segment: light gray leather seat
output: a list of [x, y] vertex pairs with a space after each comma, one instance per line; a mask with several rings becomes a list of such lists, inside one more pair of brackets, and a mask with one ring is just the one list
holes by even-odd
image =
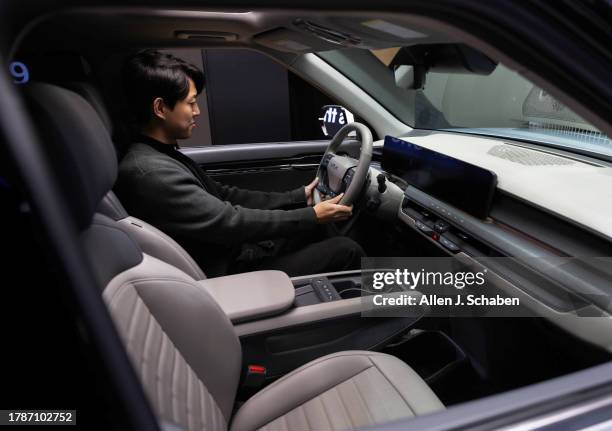
[[95, 211], [115, 180], [117, 168], [111, 141], [100, 119], [83, 98], [65, 89], [45, 84], [30, 84], [32, 108], [41, 127], [53, 167], [76, 227], [81, 233], [82, 243], [102, 291], [103, 296], [151, 403], [160, 420], [177, 425], [187, 430], [305, 430], [320, 429], [343, 430], [438, 411], [444, 406], [420, 377], [402, 361], [389, 355], [364, 351], [342, 352], [320, 358], [298, 369], [257, 393], [232, 415], [242, 366], [241, 347], [231, 322], [211, 296], [187, 273], [161, 260], [143, 253], [138, 244], [116, 221]]
[[139, 245], [144, 253], [159, 259], [180, 269], [196, 280], [202, 280], [206, 279], [206, 275], [199, 266], [183, 247], [170, 237], [160, 230], [142, 220], [135, 217], [129, 216], [127, 212], [114, 193], [110, 190], [104, 197], [98, 208], [98, 212], [107, 216], [118, 222], [119, 226], [129, 234]]
[[416, 415], [431, 413], [442, 409], [443, 405], [419, 376], [401, 360], [386, 354], [364, 351], [345, 351], [319, 358], [301, 367], [260, 391], [245, 403], [235, 416], [232, 423], [231, 431], [244, 431], [256, 429], [275, 430], [348, 430]]

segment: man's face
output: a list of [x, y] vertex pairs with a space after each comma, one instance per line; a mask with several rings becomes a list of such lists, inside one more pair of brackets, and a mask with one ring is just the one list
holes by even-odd
[[197, 93], [195, 85], [193, 81], [189, 78], [189, 91], [186, 98], [177, 102], [173, 109], [165, 109], [165, 115], [164, 128], [167, 134], [175, 139], [186, 139], [190, 137], [196, 125], [196, 118], [199, 116], [200, 112], [196, 99]]

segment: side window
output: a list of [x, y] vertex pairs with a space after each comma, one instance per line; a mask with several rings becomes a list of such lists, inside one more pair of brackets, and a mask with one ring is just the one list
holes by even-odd
[[321, 106], [338, 104], [313, 86], [263, 54], [251, 50], [239, 49], [165, 50], [190, 62], [203, 69], [206, 79], [206, 89], [198, 98], [201, 114], [192, 138], [181, 142], [181, 146], [197, 146], [300, 141], [327, 139], [323, 134], [319, 121]]

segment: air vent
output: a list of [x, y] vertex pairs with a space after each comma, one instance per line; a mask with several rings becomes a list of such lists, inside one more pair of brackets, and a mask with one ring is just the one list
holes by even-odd
[[178, 39], [191, 40], [221, 41], [235, 41], [238, 39], [238, 35], [233, 33], [220, 32], [200, 31], [178, 31], [174, 33]]
[[575, 162], [561, 157], [537, 151], [506, 145], [495, 145], [488, 152], [489, 155], [507, 160], [516, 163], [529, 166], [562, 166], [575, 164]]
[[310, 33], [319, 38], [335, 45], [350, 47], [361, 44], [361, 39], [352, 35], [325, 27], [307, 20], [298, 19], [294, 21], [294, 25], [299, 28]]

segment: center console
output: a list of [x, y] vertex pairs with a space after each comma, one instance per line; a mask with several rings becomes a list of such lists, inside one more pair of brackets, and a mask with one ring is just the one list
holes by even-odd
[[295, 291], [291, 279], [282, 271], [257, 271], [202, 280], [198, 282], [203, 288], [209, 292], [234, 324], [261, 319], [270, 316], [281, 314], [293, 306], [295, 299]]
[[241, 341], [245, 364], [258, 364], [266, 368], [266, 377], [270, 381], [312, 360], [331, 353], [347, 350], [379, 350], [396, 337], [411, 328], [423, 316], [397, 317], [363, 317], [362, 312], [367, 301], [361, 300], [361, 271], [346, 271], [291, 278], [279, 271], [258, 271], [200, 281], [199, 284], [211, 294], [234, 323], [234, 328]]
[[295, 304], [297, 307], [352, 298], [361, 297], [361, 273], [349, 272], [343, 273], [338, 273], [294, 278], [293, 282], [295, 286]]

